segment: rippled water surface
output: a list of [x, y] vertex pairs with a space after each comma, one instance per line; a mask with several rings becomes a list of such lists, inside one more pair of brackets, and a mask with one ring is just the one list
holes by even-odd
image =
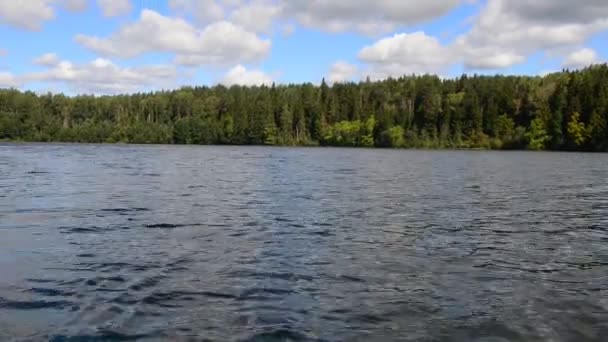
[[48, 145], [0, 145], [0, 340], [102, 341], [109, 340], [198, 340], [457, 341], [602, 341], [608, 334], [608, 155], [507, 152], [421, 151], [231, 147]]

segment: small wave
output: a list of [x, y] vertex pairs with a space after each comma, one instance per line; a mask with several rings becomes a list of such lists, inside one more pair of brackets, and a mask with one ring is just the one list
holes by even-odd
[[85, 284], [89, 286], [96, 286], [100, 284], [101, 283], [109, 283], [107, 282], [114, 283], [124, 283], [127, 281], [124, 277], [118, 276], [113, 276], [109, 277], [97, 277], [89, 279], [85, 281]]
[[84, 253], [76, 255], [77, 257], [82, 258], [92, 258], [96, 257], [96, 255], [91, 253]]
[[530, 273], [543, 273], [547, 274], [559, 272], [562, 270], [551, 268], [540, 268], [542, 267], [534, 268], [524, 267], [499, 264], [492, 262], [489, 262], [481, 264], [472, 266], [475, 268], [491, 268], [506, 269], [513, 270]]
[[267, 294], [272, 295], [286, 295], [294, 293], [294, 291], [290, 290], [275, 288], [261, 287], [263, 288], [257, 288], [253, 287], [255, 288], [250, 288], [245, 290], [237, 297], [241, 300], [253, 299], [261, 295]]
[[38, 294], [45, 296], [52, 297], [62, 296], [67, 297], [72, 296], [76, 293], [69, 291], [64, 291], [55, 289], [45, 288], [32, 288], [26, 291]]
[[63, 300], [57, 301], [44, 301], [40, 300], [28, 301], [20, 301], [10, 300], [0, 297], [0, 309], [27, 310], [53, 309], [58, 310], [62, 310], [68, 308], [70, 308], [74, 310], [78, 308], [77, 304], [67, 301]]
[[110, 208], [102, 209], [99, 211], [104, 212], [115, 212], [119, 213], [134, 212], [143, 212], [150, 211], [150, 209], [141, 207], [136, 207], [132, 208]]
[[308, 336], [302, 333], [293, 330], [287, 329], [275, 329], [275, 330], [257, 333], [240, 341], [244, 342], [248, 342], [271, 341], [309, 341], [313, 340]]
[[53, 279], [48, 279], [30, 278], [24, 279], [29, 282], [42, 284], [55, 283], [58, 281]]
[[111, 300], [111, 303], [122, 305], [135, 305], [140, 302], [139, 301], [136, 297], [130, 294], [126, 293], [122, 293], [122, 294], [115, 298]]
[[346, 280], [352, 282], [357, 282], [362, 283], [360, 282], [365, 282], [365, 280], [361, 278], [354, 276], [345, 275], [341, 275], [340, 278], [341, 279]]
[[170, 303], [172, 302], [183, 301], [192, 301], [196, 299], [196, 297], [206, 297], [228, 299], [235, 299], [238, 297], [231, 294], [222, 293], [218, 292], [206, 291], [199, 292], [189, 291], [174, 291], [170, 292], [157, 292], [147, 296], [140, 301], [145, 304], [154, 305], [165, 307], [173, 308], [180, 307], [180, 305]]
[[608, 266], [608, 262], [591, 261], [593, 262], [581, 263], [568, 263], [568, 266], [577, 268], [581, 270], [588, 270], [593, 269], [599, 267], [603, 267]]
[[355, 316], [355, 320], [359, 322], [375, 324], [385, 323], [386, 322], [390, 322], [391, 318], [382, 316], [381, 315], [371, 314], [360, 314]]
[[310, 235], [314, 235], [318, 236], [325, 237], [335, 236], [335, 234], [327, 230], [322, 230], [324, 231], [315, 231], [308, 234]]
[[201, 224], [181, 224], [163, 223], [160, 223], [156, 224], [151, 224], [145, 225], [146, 228], [155, 229], [173, 229], [185, 227], [191, 227], [204, 226]]
[[[104, 231], [104, 229], [103, 229], [99, 227], [60, 227], [60, 230], [62, 230], [62, 234], [81, 234], [98, 233]], [[105, 230], [109, 230], [110, 229], [105, 229]]]
[[84, 266], [88, 267], [88, 270], [95, 271], [100, 271], [106, 273], [116, 272], [125, 270], [142, 271], [152, 268], [154, 266], [133, 264], [122, 262], [108, 262], [104, 263], [86, 262], [82, 262], [77, 264], [77, 266]]
[[152, 277], [146, 278], [130, 286], [129, 288], [134, 291], [141, 291], [145, 289], [154, 287], [158, 285], [163, 277], [159, 276], [156, 276]]
[[55, 335], [49, 338], [49, 342], [72, 342], [89, 341], [93, 342], [110, 341], [137, 341], [143, 339], [147, 339], [161, 336], [155, 336], [151, 334], [125, 334], [109, 330], [105, 330], [93, 335]]
[[146, 228], [150, 228], [167, 229], [172, 229], [176, 228], [183, 227], [183, 225], [175, 224], [163, 223], [159, 223], [161, 224], [150, 224], [146, 225]]
[[274, 279], [294, 281], [304, 280], [305, 281], [313, 281], [314, 277], [309, 275], [299, 274], [288, 272], [266, 272], [258, 271], [241, 270], [229, 272], [229, 276], [232, 278], [243, 278], [266, 279]]

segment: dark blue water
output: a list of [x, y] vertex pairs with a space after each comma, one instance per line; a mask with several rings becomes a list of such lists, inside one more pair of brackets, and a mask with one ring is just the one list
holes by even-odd
[[0, 145], [0, 340], [51, 341], [198, 340], [457, 341], [603, 341], [608, 335], [608, 155], [510, 152], [423, 151], [215, 147], [55, 145]]

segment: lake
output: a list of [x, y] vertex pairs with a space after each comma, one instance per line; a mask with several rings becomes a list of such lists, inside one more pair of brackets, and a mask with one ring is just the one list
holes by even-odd
[[0, 146], [0, 340], [101, 341], [124, 340], [359, 341], [600, 341], [608, 335], [608, 154], [571, 154], [561, 153], [236, 147], [4, 144]]

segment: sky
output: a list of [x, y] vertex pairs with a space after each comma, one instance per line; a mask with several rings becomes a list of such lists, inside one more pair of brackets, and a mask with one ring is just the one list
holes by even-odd
[[608, 1], [604, 0], [347, 0], [0, 0], [0, 87], [70, 94], [109, 94], [142, 92], [191, 86], [223, 84], [257, 85], [311, 82], [318, 85], [324, 78], [328, 83], [382, 79], [404, 75], [429, 73], [449, 78], [464, 74], [512, 74], [541, 75], [566, 68], [575, 69], [608, 60]]

